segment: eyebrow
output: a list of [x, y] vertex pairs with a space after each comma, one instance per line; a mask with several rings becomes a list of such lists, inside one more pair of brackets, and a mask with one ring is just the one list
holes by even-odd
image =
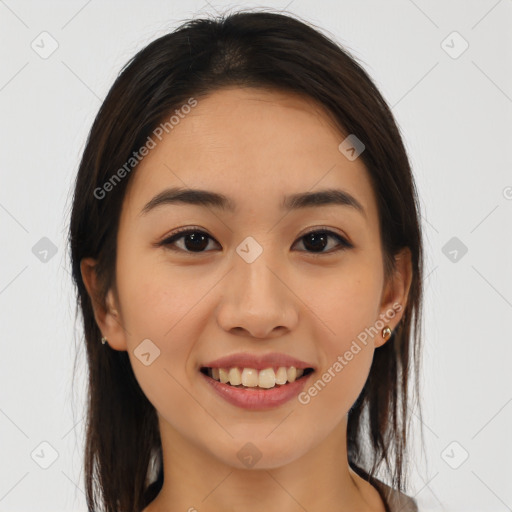
[[[162, 205], [177, 204], [184, 204], [215, 208], [233, 213], [237, 211], [235, 202], [230, 198], [220, 193], [209, 191], [208, 190], [173, 187], [164, 190], [151, 199], [144, 207], [139, 214], [144, 215]], [[351, 207], [366, 217], [365, 209], [359, 201], [347, 191], [332, 188], [313, 192], [298, 193], [285, 196], [280, 206], [281, 210], [292, 211], [312, 207], [317, 207], [333, 205]]]

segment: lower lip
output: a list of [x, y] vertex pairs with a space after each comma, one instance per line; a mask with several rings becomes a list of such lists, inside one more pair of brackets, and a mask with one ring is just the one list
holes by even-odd
[[252, 388], [248, 389], [242, 388], [237, 388], [220, 382], [200, 372], [201, 375], [217, 394], [231, 404], [245, 409], [256, 410], [263, 410], [277, 407], [287, 402], [295, 397], [301, 392], [309, 378], [314, 372], [312, 372], [305, 376], [291, 383], [265, 390]]

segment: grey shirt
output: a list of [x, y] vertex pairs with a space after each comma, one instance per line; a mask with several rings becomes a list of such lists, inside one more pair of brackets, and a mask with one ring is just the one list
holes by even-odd
[[374, 477], [370, 478], [368, 474], [364, 470], [352, 464], [351, 467], [356, 473], [367, 481], [377, 489], [386, 507], [386, 512], [418, 512], [418, 508], [415, 500], [411, 497], [389, 486], [380, 480]]

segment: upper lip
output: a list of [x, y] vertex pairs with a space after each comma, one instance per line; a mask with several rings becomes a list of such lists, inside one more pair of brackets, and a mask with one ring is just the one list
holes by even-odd
[[271, 367], [288, 367], [292, 366], [303, 369], [310, 368], [314, 368], [312, 364], [303, 361], [282, 353], [271, 353], [258, 355], [247, 353], [237, 353], [217, 359], [213, 361], [202, 364], [201, 367], [220, 368], [231, 368], [235, 367], [248, 368], [252, 368], [258, 370], [262, 370]]

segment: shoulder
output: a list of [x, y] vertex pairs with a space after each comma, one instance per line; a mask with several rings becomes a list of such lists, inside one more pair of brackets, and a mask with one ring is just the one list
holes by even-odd
[[418, 512], [418, 508], [415, 500], [411, 497], [387, 485], [383, 482], [374, 478], [372, 484], [378, 489], [390, 512]]
[[411, 497], [400, 491], [389, 486], [374, 476], [370, 477], [368, 473], [360, 467], [351, 463], [350, 465], [353, 471], [373, 486], [379, 493], [386, 508], [386, 512], [418, 512], [418, 508], [415, 500]]

